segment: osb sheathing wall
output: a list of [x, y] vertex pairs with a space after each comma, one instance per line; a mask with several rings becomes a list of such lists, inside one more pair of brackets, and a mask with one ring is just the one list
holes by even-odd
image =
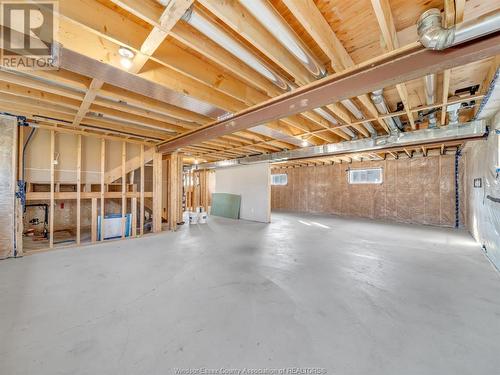
[[[300, 212], [322, 213], [423, 224], [451, 227], [455, 225], [455, 156], [451, 155], [418, 157], [409, 159], [357, 162], [322, 166], [273, 169], [273, 173], [288, 173], [288, 186], [272, 186], [272, 209]], [[347, 172], [348, 168], [383, 168], [383, 184], [348, 185]]]

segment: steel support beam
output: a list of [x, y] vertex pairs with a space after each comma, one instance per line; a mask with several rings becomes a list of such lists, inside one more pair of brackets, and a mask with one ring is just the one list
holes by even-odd
[[394, 51], [379, 58], [357, 66], [341, 73], [330, 76], [242, 111], [227, 119], [212, 123], [159, 144], [157, 148], [159, 152], [166, 153], [174, 151], [188, 145], [195, 144], [271, 121], [286, 117], [389, 86], [419, 78], [427, 74], [436, 73], [452, 68], [490, 57], [500, 53], [500, 32], [441, 51], [434, 51], [426, 49], [418, 43]]

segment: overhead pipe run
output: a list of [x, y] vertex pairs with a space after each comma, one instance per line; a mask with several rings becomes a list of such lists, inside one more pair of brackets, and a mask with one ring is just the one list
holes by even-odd
[[294, 145], [298, 147], [303, 147], [303, 140], [299, 139], [295, 137], [269, 127], [264, 125], [259, 125], [249, 129], [253, 132], [284, 142]]
[[284, 22], [280, 14], [269, 4], [267, 0], [240, 0], [241, 4], [277, 39], [278, 39], [285, 48], [316, 78], [323, 78], [327, 73], [323, 65], [318, 61], [295, 33], [288, 23]]
[[475, 19], [470, 20], [448, 28], [442, 27], [442, 17], [439, 9], [433, 8], [423, 13], [420, 17], [417, 23], [417, 30], [421, 44], [427, 48], [435, 50], [442, 50], [465, 42], [485, 35], [491, 34], [500, 30], [500, 11], [496, 10]]
[[[203, 34], [226, 50], [273, 83], [281, 89], [287, 91], [298, 86], [293, 83], [289, 82], [265, 64], [251, 52], [237, 41], [232, 38], [221, 28], [206, 18], [191, 7], [184, 15], [182, 19]], [[314, 66], [319, 78], [326, 74], [323, 67], [313, 59], [312, 55], [304, 49], [304, 55], [310, 63], [309, 66]], [[338, 121], [331, 115], [321, 108], [317, 108], [312, 110], [330, 123], [337, 125]], [[252, 1], [248, 6], [254, 10], [260, 7], [265, 7], [265, 12], [266, 17], [271, 17], [272, 12], [262, 4], [258, 5]], [[352, 138], [356, 139], [356, 134], [348, 128], [342, 128], [342, 131]], [[288, 35], [287, 37], [292, 38], [286, 33], [286, 29], [278, 28], [282, 31], [280, 35]], [[298, 51], [300, 48], [297, 44], [293, 49]], [[292, 43], [293, 38], [288, 40]]]
[[217, 121], [160, 143], [156, 146], [159, 152], [167, 153], [186, 146], [245, 129], [264, 123], [307, 111], [350, 98], [385, 87], [420, 78], [426, 74], [439, 72], [500, 54], [500, 34], [494, 34], [469, 43], [463, 44], [444, 53], [435, 53], [418, 44], [392, 52], [390, 60], [385, 56], [365, 64], [360, 64], [356, 69], [330, 76], [289, 93], [285, 93], [265, 103], [248, 108], [225, 120]]
[[[289, 25], [285, 22], [281, 16], [267, 0], [240, 0], [242, 4], [272, 35], [278, 39], [285, 48], [297, 58], [315, 78], [322, 78], [326, 76], [327, 72], [324, 66], [317, 60], [300, 39]], [[377, 133], [373, 126], [370, 122], [365, 122], [364, 126], [372, 136], [377, 136]], [[351, 138], [356, 139], [357, 135], [350, 129], [345, 127], [341, 129]], [[348, 99], [349, 107], [349, 111], [354, 114], [351, 108], [356, 108], [354, 111], [361, 113], [352, 101]], [[316, 108], [314, 111], [318, 113], [324, 118], [331, 122], [325, 115], [326, 111], [319, 112]], [[362, 114], [354, 116], [360, 120], [364, 118]]]
[[[429, 74], [424, 77], [425, 94], [426, 100], [426, 105], [434, 105], [436, 100], [437, 84], [437, 74]], [[437, 116], [435, 111], [430, 111], [428, 115], [428, 119], [429, 123], [428, 128], [437, 128]]]
[[183, 20], [220, 46], [239, 59], [255, 71], [263, 76], [281, 89], [286, 91], [290, 90], [290, 87], [284, 78], [282, 77], [265, 64], [245, 47], [235, 40], [221, 28], [206, 18], [192, 7], [191, 6], [181, 19]]
[[[324, 109], [320, 107], [317, 108], [312, 109], [312, 111], [316, 113], [324, 119], [329, 122], [335, 125], [338, 125], [339, 123], [335, 117], [334, 117], [328, 112]], [[346, 134], [353, 139], [357, 139], [358, 137], [357, 136], [351, 129], [347, 127], [343, 127], [343, 128], [339, 130], [343, 131]], [[293, 83], [289, 83], [290, 87], [293, 89], [295, 89], [299, 87], [297, 84]]]
[[[331, 115], [323, 109], [321, 108], [316, 108], [312, 110], [322, 117], [326, 120], [333, 124], [337, 125], [339, 124], [337, 120]], [[344, 127], [340, 129], [350, 137], [353, 139], [357, 139], [357, 135], [350, 129], [348, 127]]]
[[[381, 114], [389, 114], [390, 112], [388, 107], [383, 96], [383, 89], [382, 89], [371, 92], [371, 98], [377, 110]], [[389, 129], [391, 134], [396, 134], [403, 130], [403, 126], [399, 117], [389, 117], [384, 119], [384, 121], [387, 125]]]
[[462, 103], [454, 103], [456, 104], [449, 105], [447, 106], [448, 120], [448, 125], [457, 125], [459, 122], [459, 111], [462, 105]]
[[[365, 118], [363, 114], [355, 104], [349, 99], [346, 99], [341, 101], [341, 102], [358, 120], [362, 120]], [[370, 121], [367, 121], [362, 123], [363, 125], [368, 131], [372, 137], [376, 137], [378, 134]]]
[[238, 159], [226, 160], [218, 162], [200, 164], [195, 168], [200, 169], [207, 169], [220, 168], [238, 165], [243, 165], [261, 163], [273, 163], [290, 160], [310, 158], [315, 158], [352, 153], [366, 152], [397, 147], [408, 147], [414, 145], [432, 144], [451, 141], [470, 139], [484, 136], [486, 132], [487, 120], [477, 120], [477, 121], [431, 129], [426, 129], [409, 132], [401, 132], [397, 134], [377, 137], [378, 138], [368, 138], [352, 141], [303, 148], [267, 154], [246, 157]]

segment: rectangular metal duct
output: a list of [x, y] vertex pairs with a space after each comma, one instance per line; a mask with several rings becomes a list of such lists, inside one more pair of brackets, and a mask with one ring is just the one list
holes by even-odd
[[478, 120], [460, 125], [430, 129], [426, 129], [410, 132], [404, 132], [397, 134], [351, 141], [297, 149], [269, 154], [253, 156], [243, 158], [203, 164], [198, 165], [196, 169], [207, 169], [257, 163], [270, 162], [268, 163], [290, 160], [322, 157], [327, 156], [381, 150], [396, 147], [404, 147], [414, 145], [422, 145], [449, 141], [482, 137], [486, 132], [487, 120]]
[[15, 117], [0, 115], [0, 214], [0, 259], [4, 259], [13, 255], [14, 251], [15, 231], [15, 203], [16, 181], [17, 147], [17, 120]]

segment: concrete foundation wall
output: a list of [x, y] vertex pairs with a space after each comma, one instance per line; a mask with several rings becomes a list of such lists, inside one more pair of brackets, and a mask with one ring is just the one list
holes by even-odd
[[[466, 221], [468, 229], [478, 242], [483, 245], [488, 256], [498, 269], [500, 269], [500, 181], [498, 168], [500, 168], [499, 149], [500, 135], [495, 133], [500, 127], [500, 111], [493, 120], [488, 139], [469, 143], [465, 149], [463, 155], [465, 167], [465, 179], [466, 208], [467, 214]], [[481, 178], [481, 186], [474, 187], [474, 180], [478, 182]]]
[[[418, 157], [395, 160], [372, 161], [309, 167], [273, 169], [273, 174], [284, 173], [288, 174], [288, 186], [272, 186], [272, 209], [301, 212], [324, 213], [395, 221], [451, 227], [455, 225], [455, 155], [430, 155], [426, 157]], [[383, 184], [352, 185], [348, 183], [348, 168], [374, 168], [383, 167]]]

